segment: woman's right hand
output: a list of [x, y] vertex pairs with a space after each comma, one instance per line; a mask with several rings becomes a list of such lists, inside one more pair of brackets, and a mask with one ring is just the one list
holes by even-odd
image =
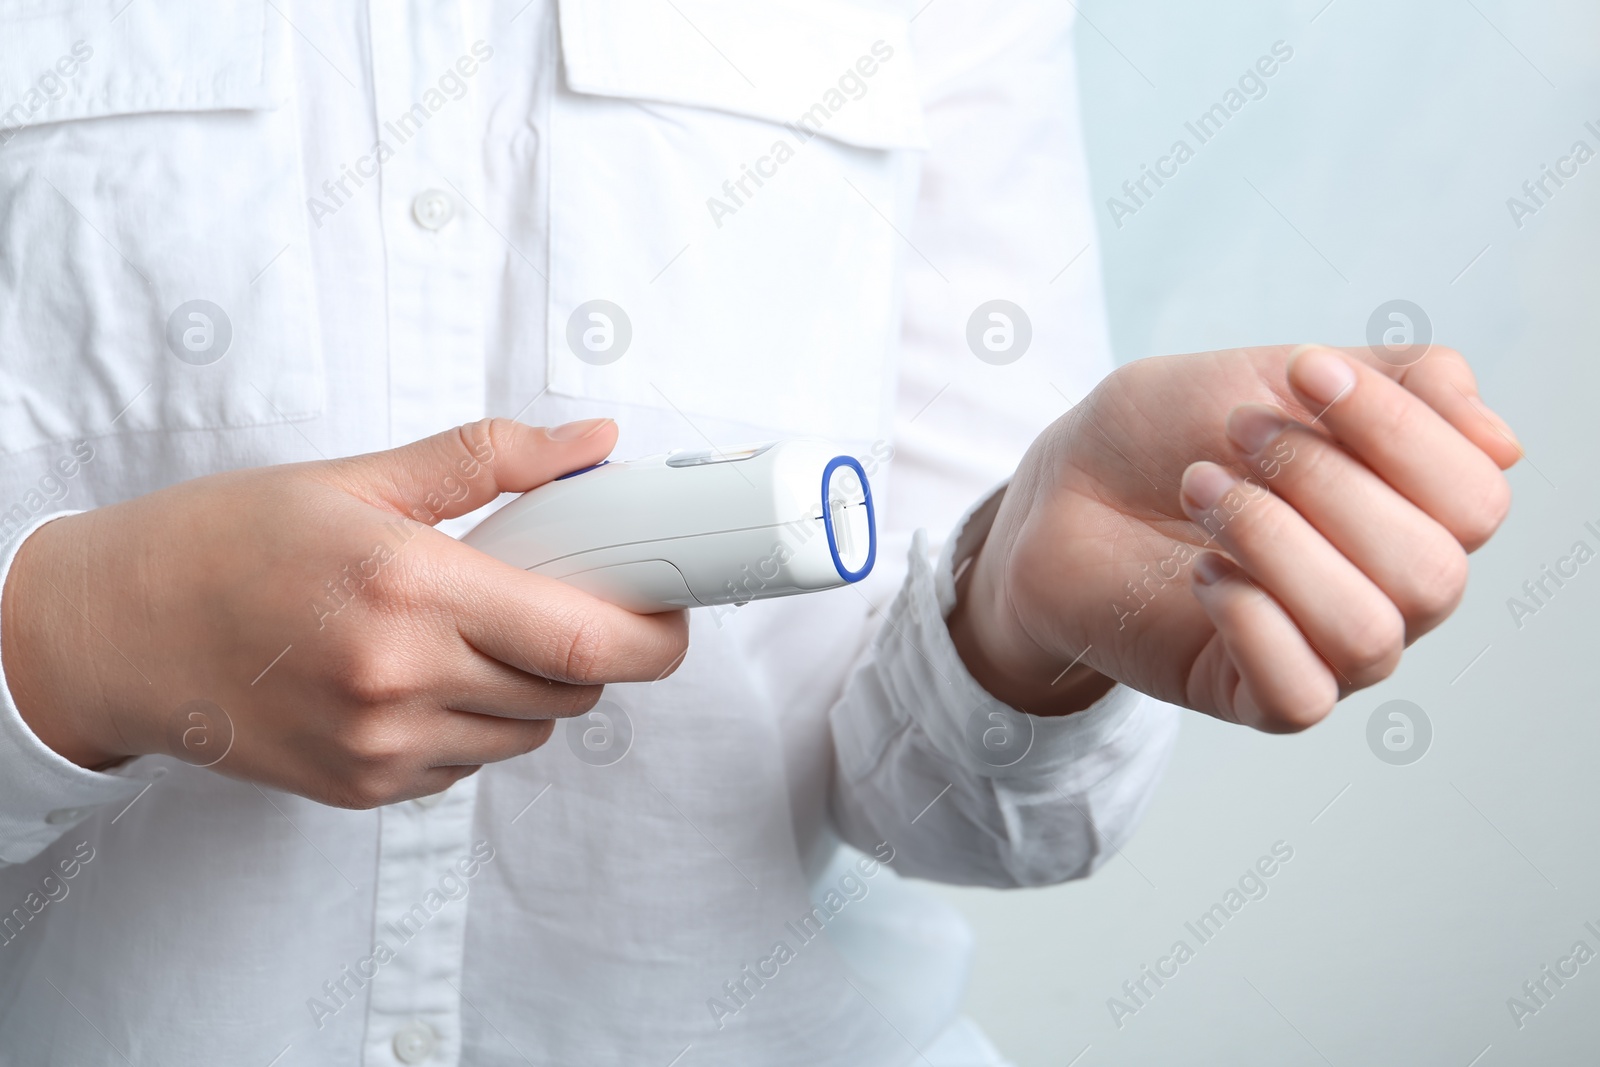
[[685, 613], [637, 616], [556, 581], [505, 565], [430, 527], [602, 459], [616, 443], [615, 423], [596, 419], [548, 430], [497, 419], [464, 426], [394, 450], [345, 459], [238, 471], [185, 482], [143, 497], [47, 523], [25, 541], [4, 583], [0, 643], [6, 681], [24, 719], [43, 742], [78, 765], [99, 769], [136, 755], [160, 753], [215, 766], [218, 771], [343, 807], [366, 808], [438, 792], [486, 764], [530, 752], [551, 737], [554, 719], [588, 711], [607, 682], [655, 680], [674, 670], [688, 649]]

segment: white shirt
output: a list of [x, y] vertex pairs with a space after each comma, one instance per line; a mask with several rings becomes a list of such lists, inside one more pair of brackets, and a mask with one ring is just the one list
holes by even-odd
[[[606, 413], [621, 423], [620, 456], [813, 432], [864, 458], [882, 502], [880, 564], [858, 587], [692, 614], [690, 656], [668, 680], [608, 688], [605, 718], [574, 719], [533, 755], [489, 767], [437, 797], [366, 812], [333, 809], [157, 755], [92, 773], [44, 748], [0, 687], [0, 1060], [8, 1064], [886, 1064], [951, 1061], [969, 939], [957, 916], [892, 873], [1001, 887], [1084, 877], [1131, 831], [1169, 749], [1177, 713], [1123, 689], [1066, 719], [1009, 718], [968, 676], [945, 630], [955, 548], [932, 557], [961, 514], [1007, 476], [1032, 438], [1110, 368], [1077, 117], [1068, 5], [1051, 0], [909, 3], [899, 0], [417, 0], [395, 5], [244, 0], [190, 5], [88, 1], [0, 7], [0, 579], [22, 538], [53, 514], [107, 504], [212, 471], [381, 450], [490, 413], [546, 425]], [[592, 299], [622, 307], [632, 338], [613, 362], [577, 358], [568, 323]], [[982, 314], [969, 347], [973, 311], [998, 298], [1025, 309], [1032, 340], [1019, 359], [998, 363], [1028, 330]]]

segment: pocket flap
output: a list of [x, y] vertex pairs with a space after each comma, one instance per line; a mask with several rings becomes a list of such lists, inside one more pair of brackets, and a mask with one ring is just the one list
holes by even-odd
[[0, 145], [18, 128], [56, 121], [146, 112], [274, 108], [287, 100], [283, 19], [268, 10], [267, 0], [209, 0], [205, 3], [180, 5], [123, 0], [45, 0], [0, 0]]
[[561, 39], [568, 87], [574, 92], [698, 106], [784, 123], [849, 144], [881, 148], [926, 147], [906, 17], [836, 0], [560, 0]]

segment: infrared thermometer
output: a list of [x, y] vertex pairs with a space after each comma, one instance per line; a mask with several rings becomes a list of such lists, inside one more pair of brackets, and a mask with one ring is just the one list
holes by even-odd
[[634, 612], [653, 613], [689, 607], [735, 604], [838, 587], [866, 578], [875, 563], [877, 543], [875, 512], [868, 476], [858, 460], [817, 438], [799, 438], [727, 449], [682, 450], [626, 461], [609, 461], [565, 475], [518, 497], [466, 534], [463, 542], [511, 565], [561, 580]]

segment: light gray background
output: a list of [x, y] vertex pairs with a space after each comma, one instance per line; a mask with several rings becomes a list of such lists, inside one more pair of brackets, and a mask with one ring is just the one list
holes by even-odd
[[[1600, 523], [1594, 341], [1600, 326], [1600, 158], [1592, 161], [1519, 231], [1505, 201], [1580, 138], [1600, 150], [1584, 121], [1600, 122], [1600, 7], [1591, 0], [1354, 0], [1195, 4], [1192, 0], [1083, 0], [1078, 48], [1114, 338], [1119, 359], [1254, 343], [1314, 340], [1361, 345], [1371, 311], [1390, 298], [1412, 299], [1429, 312], [1437, 339], [1469, 354], [1488, 400], [1518, 428], [1529, 458], [1511, 473], [1516, 504], [1500, 536], [1474, 557], [1471, 587], [1458, 616], [1411, 651], [1393, 679], [1345, 701], [1324, 725], [1297, 737], [1264, 737], [1193, 715], [1143, 826], [1121, 855], [1085, 883], [1021, 892], [939, 889], [970, 916], [979, 938], [969, 1010], [1021, 1067], [1117, 1064], [1435, 1064], [1485, 1067], [1593, 1063], [1600, 1034], [1600, 959], [1590, 963], [1519, 1030], [1506, 1001], [1581, 938], [1600, 951], [1584, 920], [1600, 921], [1599, 559], [1590, 563], [1518, 630], [1506, 600], [1581, 538], [1600, 548], [1582, 522]], [[1103, 201], [1159, 155], [1277, 39], [1293, 45], [1295, 58], [1120, 231]], [[1105, 1002], [1180, 937], [1197, 944], [1185, 928], [1279, 839], [1295, 848], [1263, 900], [1249, 904], [1119, 1031]], [[1424, 707], [1436, 731], [1430, 752], [1413, 766], [1386, 766], [1367, 748], [1366, 721], [1378, 704], [1399, 697]]]

